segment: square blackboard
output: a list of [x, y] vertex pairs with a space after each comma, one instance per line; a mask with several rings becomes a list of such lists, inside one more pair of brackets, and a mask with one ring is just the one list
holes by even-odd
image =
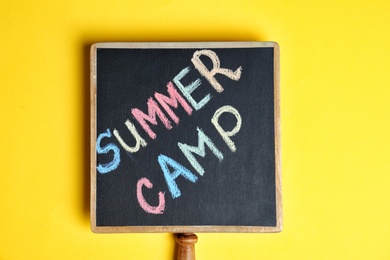
[[279, 92], [279, 46], [272, 42], [201, 42], [195, 43], [96, 43], [91, 48], [91, 228], [95, 232], [277, 232], [282, 230]]

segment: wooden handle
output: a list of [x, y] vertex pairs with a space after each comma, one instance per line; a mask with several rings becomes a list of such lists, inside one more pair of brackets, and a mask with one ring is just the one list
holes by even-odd
[[176, 237], [176, 242], [178, 243], [178, 247], [177, 260], [195, 260], [195, 244], [198, 240], [198, 237], [193, 233], [186, 233], [182, 234], [177, 234]]

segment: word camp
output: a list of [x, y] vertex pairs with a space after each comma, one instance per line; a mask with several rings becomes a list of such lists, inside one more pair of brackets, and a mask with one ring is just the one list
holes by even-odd
[[[186, 86], [180, 82], [190, 72], [190, 67], [185, 67], [173, 78], [173, 82], [168, 82], [166, 87], [167, 95], [156, 92], [147, 101], [147, 108], [148, 112], [146, 113], [137, 108], [132, 108], [131, 111], [132, 116], [146, 134], [153, 140], [157, 137], [156, 133], [152, 130], [151, 125], [158, 125], [157, 117], [167, 130], [173, 129], [173, 123], [178, 125], [180, 121], [179, 117], [175, 113], [172, 108], [177, 109], [180, 105], [190, 117], [194, 111], [200, 111], [212, 98], [211, 94], [205, 95], [200, 101], [196, 101], [191, 94], [201, 85], [201, 79], [197, 79]], [[108, 128], [105, 132], [99, 134], [96, 143], [96, 152], [99, 154], [113, 153], [111, 162], [97, 164], [97, 171], [102, 174], [106, 174], [117, 169], [121, 161], [119, 148], [116, 144], [111, 142], [102, 147], [101, 143], [104, 138], [111, 138], [115, 137], [122, 148], [129, 153], [136, 153], [142, 147], [147, 147], [147, 143], [133, 123], [128, 119], [124, 123], [134, 139], [131, 146], [123, 140], [117, 128], [112, 131]], [[191, 61], [198, 72], [207, 80], [217, 93], [223, 93], [224, 89], [214, 76], [220, 74], [225, 76], [232, 80], [236, 81], [240, 80], [242, 68], [240, 67], [234, 70], [221, 67], [219, 58], [215, 52], [211, 50], [199, 50], [194, 52]], [[223, 140], [232, 152], [236, 152], [236, 146], [230, 137], [234, 136], [241, 128], [242, 120], [238, 111], [233, 106], [225, 105], [216, 110], [211, 120], [211, 122]], [[195, 183], [199, 178], [187, 168], [178, 162], [166, 155], [160, 154], [157, 159], [163, 173], [169, 191], [174, 199], [181, 196], [181, 192], [175, 180], [180, 176], [191, 182]], [[204, 176], [204, 170], [195, 157], [194, 153], [204, 158], [206, 154], [205, 147], [206, 145], [221, 163], [223, 159], [223, 154], [214, 144], [212, 140], [197, 126], [198, 138], [198, 146], [194, 146], [179, 142], [178, 147], [185, 156], [193, 168], [197, 171], [200, 176]], [[142, 193], [143, 186], [149, 189], [153, 189], [153, 185], [148, 178], [144, 177], [137, 182], [137, 199], [142, 209], [148, 213], [155, 214], [163, 214], [165, 209], [165, 192], [158, 192], [159, 204], [156, 206], [151, 206], [145, 199]], [[219, 123], [219, 118], [224, 113], [231, 113], [236, 119], [236, 125], [230, 130], [223, 129]], [[199, 58], [206, 55], [212, 62], [212, 68], [210, 71]]]

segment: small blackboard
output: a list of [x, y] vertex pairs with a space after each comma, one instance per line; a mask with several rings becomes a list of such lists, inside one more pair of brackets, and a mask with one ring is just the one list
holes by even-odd
[[274, 42], [208, 42], [204, 43], [97, 43], [91, 47], [91, 224], [93, 232], [279, 232], [282, 227], [281, 204], [281, 183], [279, 97], [279, 46]]

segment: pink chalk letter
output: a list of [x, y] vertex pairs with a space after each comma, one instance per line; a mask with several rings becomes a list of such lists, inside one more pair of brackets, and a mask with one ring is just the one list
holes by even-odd
[[173, 86], [172, 82], [167, 83], [167, 90], [170, 96], [168, 97], [162, 94], [156, 92], [154, 96], [155, 96], [156, 99], [175, 123], [177, 124], [179, 123], [179, 119], [170, 107], [178, 108], [178, 103], [180, 103], [183, 108], [187, 113], [189, 115], [193, 114], [192, 113], [192, 109], [189, 105]]
[[157, 206], [152, 206], [147, 203], [143, 196], [142, 191], [142, 186], [144, 186], [148, 188], [149, 189], [153, 188], [153, 184], [146, 178], [142, 178], [138, 181], [137, 186], [137, 198], [140, 205], [147, 213], [156, 214], [163, 214], [165, 209], [165, 193], [161, 192], [158, 193], [159, 197], [159, 205]]
[[145, 131], [150, 137], [150, 138], [154, 139], [156, 138], [156, 134], [152, 131], [150, 127], [146, 122], [147, 121], [154, 125], [157, 125], [156, 114], [160, 119], [161, 121], [168, 130], [172, 128], [171, 124], [170, 122], [156, 102], [150, 97], [148, 100], [147, 104], [148, 108], [148, 115], [147, 115], [143, 112], [137, 108], [132, 108], [131, 112], [136, 119], [138, 121]]

